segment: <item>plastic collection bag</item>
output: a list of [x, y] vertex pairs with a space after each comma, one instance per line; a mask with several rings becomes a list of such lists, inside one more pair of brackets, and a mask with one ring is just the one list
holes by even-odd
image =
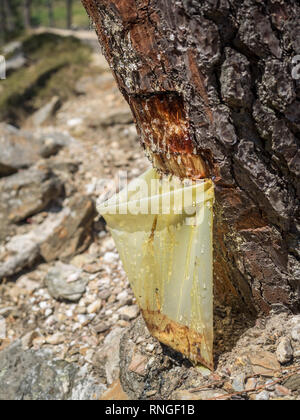
[[214, 189], [211, 180], [192, 181], [187, 179], [182, 181], [175, 177], [161, 177], [153, 168], [129, 184], [127, 188], [104, 203], [99, 204], [98, 211], [105, 219], [116, 245], [132, 288], [150, 333], [163, 343], [180, 352], [196, 364], [202, 364], [211, 369], [213, 368], [213, 281], [212, 234]]

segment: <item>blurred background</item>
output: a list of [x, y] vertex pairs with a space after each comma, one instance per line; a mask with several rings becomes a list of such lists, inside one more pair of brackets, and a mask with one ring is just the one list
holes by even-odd
[[89, 27], [89, 20], [85, 11], [80, 1], [70, 0], [0, 0], [0, 7], [1, 21], [0, 32], [1, 42], [4, 42], [21, 33], [24, 29], [35, 28], [40, 26], [67, 29], [83, 28], [86, 29]]
[[[118, 376], [117, 349], [121, 334], [140, 313], [137, 307], [114, 245], [103, 221], [96, 211], [96, 199], [114, 194], [119, 170], [125, 171], [129, 180], [143, 172], [148, 164], [139, 145], [132, 115], [101, 52], [96, 34], [80, 1], [62, 0], [0, 0], [1, 25], [0, 65], [5, 61], [6, 71], [5, 78], [0, 77], [0, 366], [10, 366], [16, 353], [14, 345], [23, 340], [17, 352], [31, 351], [27, 366], [21, 366], [17, 376], [12, 377], [10, 368], [0, 379], [0, 398], [16, 398], [15, 390], [40, 363], [38, 350], [49, 352], [40, 360], [59, 358], [67, 370], [71, 369], [75, 376], [78, 369], [85, 368], [84, 375], [66, 386], [60, 385], [65, 379], [65, 369], [55, 365], [53, 379], [47, 377], [47, 389], [38, 391], [40, 398], [64, 399], [63, 389], [68, 389], [74, 398], [98, 398]], [[42, 373], [36, 380], [38, 386], [45, 383]], [[30, 386], [22, 395], [29, 399], [32, 391]]]

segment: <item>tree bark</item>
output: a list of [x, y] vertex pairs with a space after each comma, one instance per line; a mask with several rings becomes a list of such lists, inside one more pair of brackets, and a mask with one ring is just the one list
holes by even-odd
[[0, 0], [0, 17], [1, 21], [0, 30], [0, 42], [3, 43], [5, 42], [7, 34], [7, 25], [6, 12], [5, 7], [4, 0]]
[[73, 0], [67, 0], [67, 29], [71, 29], [72, 27], [72, 14]]
[[31, 27], [31, 23], [32, 13], [31, 15], [32, 9], [31, 10], [32, 4], [32, 0], [24, 0], [24, 25], [26, 29], [30, 29]]
[[16, 29], [16, 18], [13, 14], [12, 12], [12, 8], [8, 0], [3, 0], [3, 7], [6, 20], [6, 28], [8, 33], [13, 33]]
[[54, 22], [54, 18], [53, 5], [53, 1], [51, 0], [47, 0], [48, 17], [49, 23], [49, 27], [54, 27], [55, 23]]
[[296, 1], [261, 0], [180, 0], [172, 2], [165, 0], [81, 0], [93, 20], [105, 55], [114, 73], [120, 89], [130, 105], [134, 115], [141, 142], [154, 166], [164, 172], [194, 178], [213, 177], [216, 188], [214, 247], [215, 251], [214, 269], [215, 297], [220, 304], [251, 314], [289, 309], [296, 312], [300, 310], [299, 224], [299, 209], [298, 202], [300, 190], [297, 180], [299, 173], [300, 83], [292, 75], [292, 59], [300, 50], [298, 33], [300, 8]]

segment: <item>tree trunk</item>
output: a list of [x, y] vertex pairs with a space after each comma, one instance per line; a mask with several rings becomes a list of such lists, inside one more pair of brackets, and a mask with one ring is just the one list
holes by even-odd
[[[8, 0], [2, 0], [3, 4], [3, 8], [5, 16], [6, 22], [6, 28], [8, 33], [13, 33], [16, 29], [16, 20], [17, 20], [16, 16], [13, 15], [11, 6]], [[17, 12], [16, 15], [18, 15]]]
[[5, 42], [7, 34], [7, 27], [6, 12], [5, 7], [4, 0], [0, 0], [0, 17], [1, 21], [0, 30], [0, 42], [3, 43]]
[[55, 23], [54, 22], [54, 18], [53, 5], [53, 1], [51, 0], [47, 0], [48, 17], [49, 23], [49, 27], [54, 27]]
[[70, 29], [72, 28], [72, 14], [73, 0], [67, 0], [67, 28]]
[[24, 0], [24, 25], [26, 29], [30, 29], [31, 27], [31, 16], [32, 18], [31, 12], [32, 0]]
[[299, 24], [300, 8], [295, 1], [260, 0], [180, 0], [172, 2], [164, 0], [81, 0], [95, 24], [100, 42], [120, 88], [132, 109], [142, 144], [154, 166], [166, 173], [196, 178], [213, 177], [216, 189], [214, 245], [215, 249], [214, 274], [216, 302], [249, 314], [262, 313], [288, 308], [294, 312], [300, 309], [300, 275], [297, 216], [299, 216], [297, 201], [300, 191], [296, 181], [299, 174], [300, 83], [293, 71], [292, 59], [300, 50], [297, 28]]

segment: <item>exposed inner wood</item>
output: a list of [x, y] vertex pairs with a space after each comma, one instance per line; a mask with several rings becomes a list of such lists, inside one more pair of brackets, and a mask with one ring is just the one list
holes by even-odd
[[165, 92], [147, 96], [143, 95], [130, 97], [130, 104], [135, 117], [142, 144], [146, 151], [147, 155], [155, 168], [166, 174], [172, 174], [182, 178], [189, 178], [196, 179], [207, 178], [210, 173], [205, 154], [198, 150], [192, 141], [183, 101], [181, 97], [175, 92]]

